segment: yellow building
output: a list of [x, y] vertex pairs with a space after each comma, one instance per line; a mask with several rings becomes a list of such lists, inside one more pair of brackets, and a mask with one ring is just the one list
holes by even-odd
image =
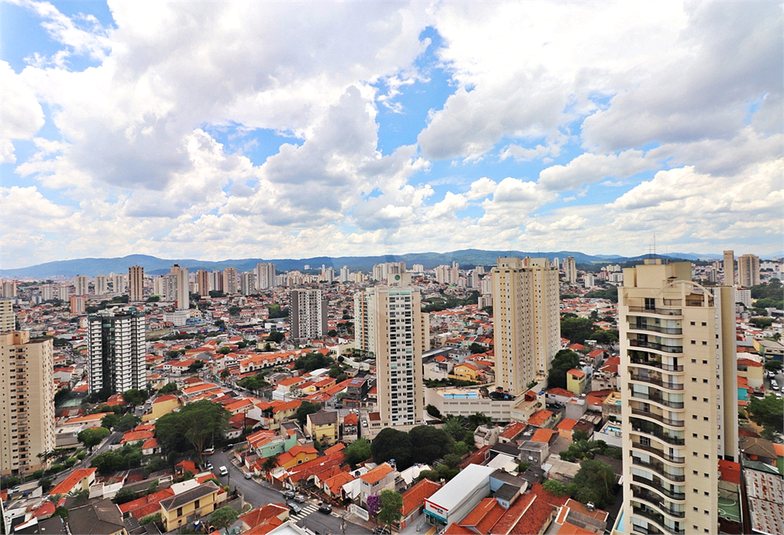
[[218, 508], [225, 499], [226, 495], [214, 482], [209, 481], [196, 487], [161, 501], [161, 516], [165, 531], [170, 531], [186, 524], [190, 519], [196, 519], [208, 515]]
[[317, 412], [307, 415], [305, 430], [306, 434], [310, 435], [313, 440], [317, 440], [324, 444], [334, 444], [338, 439], [339, 435], [338, 416], [338, 412], [334, 411], [327, 411], [321, 410]]
[[278, 466], [287, 469], [297, 465], [314, 459], [318, 456], [318, 452], [315, 448], [308, 446], [295, 446], [288, 451], [278, 455], [276, 459]]
[[180, 399], [173, 395], [166, 395], [156, 399], [153, 403], [151, 408], [151, 412], [143, 415], [142, 420], [144, 422], [148, 422], [159, 418], [174, 411], [178, 407], [181, 405]]
[[0, 475], [19, 475], [28, 473], [42, 467], [38, 454], [55, 449], [54, 379], [53, 374], [53, 346], [51, 340], [30, 340], [30, 331], [8, 331], [0, 334], [0, 423]]
[[567, 390], [579, 396], [585, 391], [586, 381], [586, 373], [576, 369], [571, 369], [566, 373], [567, 383]]
[[756, 390], [757, 390], [763, 387], [764, 383], [763, 363], [761, 361], [750, 358], [738, 358], [737, 363], [738, 376], [746, 378], [748, 382], [748, 386]]
[[471, 363], [462, 363], [454, 366], [451, 375], [449, 376], [457, 379], [478, 382], [482, 380], [480, 368]]

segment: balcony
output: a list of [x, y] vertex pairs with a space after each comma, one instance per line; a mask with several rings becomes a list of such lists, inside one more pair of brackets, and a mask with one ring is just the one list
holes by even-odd
[[683, 372], [683, 365], [675, 365], [663, 363], [659, 360], [647, 358], [649, 355], [635, 351], [630, 351], [630, 365], [643, 365], [658, 368], [666, 371], [679, 372]]
[[630, 423], [634, 432], [647, 434], [655, 437], [658, 439], [670, 444], [681, 446], [685, 444], [685, 439], [677, 436], [666, 433], [661, 429], [659, 425], [644, 421], [632, 418]]
[[684, 420], [672, 420], [664, 417], [660, 415], [654, 413], [650, 411], [646, 411], [641, 409], [632, 408], [632, 415], [642, 416], [653, 419], [671, 427], [684, 427]]
[[[635, 399], [652, 401], [658, 404], [666, 406], [673, 409], [684, 409], [684, 403], [671, 401], [665, 399], [659, 394], [644, 393], [640, 392], [630, 391], [631, 397]], [[680, 390], [684, 386], [671, 383], [667, 383], [667, 385], [680, 386]], [[632, 375], [632, 379], [641, 381], [645, 381], [645, 379], [636, 379]], [[677, 389], [670, 386], [667, 387], [671, 389]]]
[[[640, 507], [633, 507], [632, 512], [635, 516], [639, 516], [655, 522], [666, 530], [662, 532], [658, 530], [654, 532], [648, 531], [648, 533], [668, 533], [674, 535], [685, 535], [685, 530], [679, 530], [668, 528], [664, 523], [664, 516], [652, 510]], [[646, 532], [639, 530], [641, 534]]]
[[676, 482], [685, 482], [685, 475], [683, 474], [676, 475], [665, 471], [666, 465], [662, 463], [656, 463], [648, 462], [633, 456], [632, 459], [633, 464], [652, 471], [661, 476]]
[[683, 353], [683, 346], [671, 346], [665, 345], [658, 343], [639, 340], [629, 340], [630, 346], [634, 347], [638, 347], [652, 349], [660, 351], [667, 353], [679, 354]]
[[635, 499], [643, 500], [653, 505], [656, 509], [660, 510], [673, 517], [678, 518], [685, 518], [685, 511], [667, 508], [660, 498], [648, 491], [645, 491], [634, 485], [632, 485], [632, 494]]
[[680, 316], [682, 312], [681, 309], [670, 309], [664, 308], [650, 307], [628, 306], [630, 312], [656, 314], [666, 316]]
[[629, 323], [629, 330], [643, 330], [651, 332], [655, 332], [664, 334], [677, 335], [682, 335], [682, 328], [665, 327], [658, 325], [638, 324]]
[[630, 378], [632, 380], [649, 383], [655, 385], [672, 390], [683, 390], [685, 386], [681, 383], [666, 382], [658, 378], [653, 377], [645, 375], [631, 374]]
[[676, 500], [681, 501], [685, 500], [685, 493], [676, 492], [669, 489], [658, 483], [654, 480], [647, 479], [637, 475], [633, 475], [633, 482], [644, 484], [648, 486], [653, 488], [665, 496], [672, 500]]

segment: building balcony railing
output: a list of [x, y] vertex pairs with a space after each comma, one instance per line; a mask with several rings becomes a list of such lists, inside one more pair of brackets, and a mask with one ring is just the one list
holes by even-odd
[[661, 476], [676, 482], [685, 482], [685, 474], [671, 474], [664, 469], [668, 466], [662, 463], [647, 462], [637, 457], [632, 456], [632, 460], [633, 464], [652, 471]]
[[660, 333], [665, 334], [678, 335], [682, 335], [682, 328], [669, 327], [665, 327], [658, 325], [653, 325], [634, 323], [629, 322], [629, 330], [643, 330], [647, 331]]
[[648, 417], [672, 427], [684, 427], [684, 420], [673, 420], [662, 416], [657, 414], [650, 411], [646, 411], [641, 409], [632, 408], [632, 414], [634, 415]]
[[638, 340], [629, 340], [630, 346], [657, 350], [662, 352], [669, 353], [679, 354], [683, 353], [683, 346], [671, 346], [653, 342]]
[[683, 366], [664, 363], [659, 360], [646, 358], [649, 356], [644, 353], [636, 352], [630, 352], [630, 360], [629, 364], [633, 366], [647, 366], [673, 372], [683, 372]]
[[648, 422], [632, 419], [632, 427], [634, 432], [647, 434], [655, 437], [663, 441], [673, 445], [685, 445], [685, 439], [677, 436], [665, 433], [661, 430], [657, 424], [650, 424]]
[[[670, 516], [677, 518], [685, 518], [685, 511], [673, 509], [666, 507], [659, 497], [652, 493], [644, 490], [632, 484], [632, 494], [635, 499], [639, 500], [643, 500], [653, 505], [655, 509], [662, 511]], [[663, 520], [658, 522], [663, 525]]]
[[632, 512], [634, 515], [642, 517], [655, 522], [664, 529], [664, 532], [658, 530], [645, 532], [642, 528], [640, 530], [634, 529], [641, 533], [665, 533], [673, 535], [685, 535], [685, 530], [680, 530], [668, 528], [664, 522], [664, 518], [661, 514], [649, 509], [640, 507], [633, 507]]
[[682, 383], [666, 382], [658, 378], [647, 376], [648, 375], [631, 374], [631, 380], [649, 383], [655, 385], [672, 390], [683, 390], [684, 386]]
[[638, 475], [633, 475], [633, 481], [639, 483], [644, 484], [654, 489], [670, 499], [675, 500], [681, 501], [685, 500], [685, 493], [676, 492], [669, 489], [658, 483], [654, 480], [647, 479]]
[[629, 312], [647, 313], [668, 316], [680, 316], [682, 312], [681, 309], [674, 309], [663, 308], [651, 307], [629, 306]]
[[[641, 392], [630, 391], [631, 396], [633, 399], [637, 399], [651, 401], [668, 407], [674, 409], [684, 409], [684, 402], [677, 402], [664, 399], [661, 395]], [[644, 379], [634, 379], [642, 381]], [[678, 385], [682, 387], [684, 385]]]

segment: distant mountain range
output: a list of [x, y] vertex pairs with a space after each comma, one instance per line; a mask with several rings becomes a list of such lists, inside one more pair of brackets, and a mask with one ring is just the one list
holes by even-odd
[[[44, 279], [54, 277], [72, 277], [79, 274], [90, 276], [113, 273], [127, 273], [129, 266], [141, 265], [147, 275], [166, 274], [175, 263], [194, 271], [201, 269], [212, 271], [233, 267], [241, 272], [253, 270], [258, 262], [274, 262], [279, 271], [304, 270], [306, 265], [313, 269], [321, 268], [322, 263], [337, 270], [346, 265], [353, 272], [358, 270], [369, 272], [374, 264], [397, 261], [404, 261], [409, 268], [414, 264], [423, 264], [426, 269], [456, 261], [463, 267], [472, 267], [476, 265], [494, 266], [498, 256], [540, 257], [564, 259], [569, 256], [575, 257], [577, 263], [589, 264], [602, 263], [619, 263], [640, 260], [648, 255], [629, 257], [617, 255], [589, 255], [574, 251], [559, 251], [555, 252], [493, 251], [469, 249], [445, 253], [417, 253], [398, 255], [330, 257], [325, 256], [302, 259], [231, 259], [219, 261], [206, 261], [191, 259], [163, 259], [146, 255], [131, 255], [119, 258], [88, 258], [49, 262], [23, 268], [0, 270], [0, 278], [19, 278]], [[692, 253], [672, 253], [662, 258], [692, 260], [705, 260], [720, 259], [721, 255], [703, 255]]]

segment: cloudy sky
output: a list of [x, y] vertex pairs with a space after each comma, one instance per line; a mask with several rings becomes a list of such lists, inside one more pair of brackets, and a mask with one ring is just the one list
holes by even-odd
[[0, 3], [2, 25], [0, 159], [0, 268], [12, 268], [58, 259], [120, 256], [137, 253], [211, 260], [254, 257], [271, 258], [446, 251], [469, 248], [632, 254], [646, 253], [655, 235], [659, 252], [719, 253], [726, 248], [766, 255], [781, 252], [784, 211], [782, 112], [782, 4], [752, 1], [692, 2], [290, 2], [40, 1], [12, 0]]

